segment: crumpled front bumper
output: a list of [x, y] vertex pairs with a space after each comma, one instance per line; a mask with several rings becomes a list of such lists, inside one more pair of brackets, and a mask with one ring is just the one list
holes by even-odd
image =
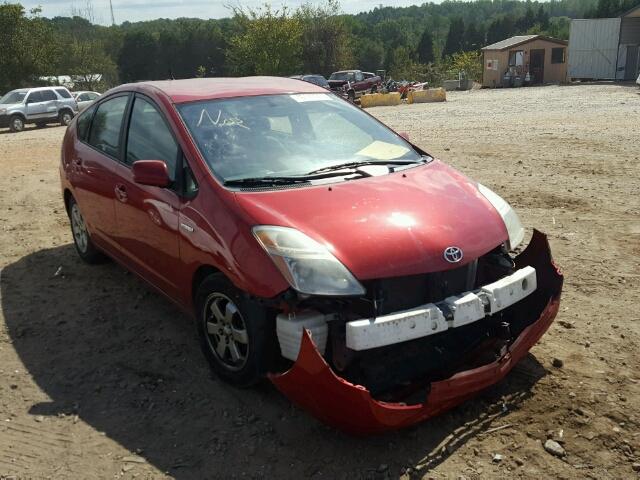
[[373, 399], [365, 387], [353, 384], [336, 375], [317, 350], [310, 336], [305, 331], [297, 361], [291, 369], [281, 374], [270, 375], [270, 379], [282, 393], [299, 406], [305, 409], [323, 422], [349, 433], [359, 435], [376, 434], [409, 426], [444, 412], [472, 397], [485, 388], [498, 382], [527, 354], [547, 330], [558, 312], [563, 281], [562, 273], [553, 262], [546, 235], [535, 230], [530, 245], [515, 259], [518, 269], [531, 264], [536, 270], [538, 283], [535, 302], [540, 313], [536, 320], [523, 330], [500, 359], [492, 363], [471, 370], [460, 372], [445, 380], [431, 383], [425, 402], [417, 405], [384, 402]]

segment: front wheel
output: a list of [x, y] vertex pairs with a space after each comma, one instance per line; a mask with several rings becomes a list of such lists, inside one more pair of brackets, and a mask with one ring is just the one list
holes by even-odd
[[103, 262], [105, 257], [100, 251], [96, 249], [92, 242], [83, 217], [78, 206], [74, 198], [70, 198], [68, 208], [69, 215], [74, 243], [77, 252], [81, 259], [87, 263], [91, 264], [95, 264]]
[[355, 99], [356, 99], [354, 91], [349, 91], [347, 94], [347, 98], [350, 103], [355, 103]]
[[9, 127], [11, 132], [20, 132], [24, 130], [25, 124], [24, 120], [21, 116], [17, 115], [15, 115], [10, 118]]
[[238, 290], [222, 274], [213, 274], [206, 278], [199, 287], [196, 294], [195, 303], [197, 318], [197, 328], [202, 350], [212, 369], [220, 378], [229, 383], [244, 387], [257, 383], [274, 365], [277, 344], [274, 315], [261, 305]]

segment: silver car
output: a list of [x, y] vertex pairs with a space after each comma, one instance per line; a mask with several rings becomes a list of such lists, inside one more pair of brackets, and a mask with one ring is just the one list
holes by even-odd
[[40, 87], [13, 90], [4, 95], [0, 100], [0, 128], [9, 127], [12, 132], [18, 132], [23, 130], [26, 124], [36, 124], [39, 128], [50, 123], [59, 123], [64, 126], [68, 125], [78, 112], [78, 107], [76, 101], [66, 87]]
[[102, 95], [98, 92], [90, 91], [77, 91], [72, 93], [77, 102], [79, 111], [82, 111], [90, 105]]

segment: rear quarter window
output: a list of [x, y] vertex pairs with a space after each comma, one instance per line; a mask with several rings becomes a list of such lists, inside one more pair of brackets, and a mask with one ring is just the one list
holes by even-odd
[[94, 106], [89, 108], [79, 115], [77, 121], [77, 132], [78, 138], [82, 141], [86, 141], [92, 117], [96, 107]]

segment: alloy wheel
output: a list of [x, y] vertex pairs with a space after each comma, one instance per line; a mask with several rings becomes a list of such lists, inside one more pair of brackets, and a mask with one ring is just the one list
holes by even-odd
[[87, 252], [88, 244], [88, 234], [84, 220], [79, 210], [78, 206], [74, 203], [71, 210], [71, 226], [74, 239], [79, 250], [83, 253]]
[[221, 293], [212, 293], [207, 299], [204, 308], [204, 319], [207, 343], [210, 350], [222, 366], [231, 371], [237, 371], [243, 368], [247, 361], [249, 350], [248, 334], [244, 320], [240, 311], [234, 302], [228, 297]]
[[12, 127], [13, 131], [18, 132], [22, 131], [24, 128], [24, 121], [19, 117], [15, 117], [12, 121]]

